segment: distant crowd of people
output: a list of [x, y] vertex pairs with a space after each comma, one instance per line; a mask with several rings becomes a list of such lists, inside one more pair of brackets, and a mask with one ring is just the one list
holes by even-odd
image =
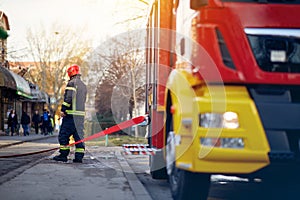
[[18, 122], [18, 117], [14, 110], [13, 109], [9, 112], [8, 116], [8, 120], [7, 124], [8, 124], [7, 134], [12, 136], [16, 134], [17, 135], [19, 135], [20, 131], [19, 130], [21, 124], [21, 128], [22, 126], [24, 136], [28, 136], [30, 133], [31, 125], [34, 129], [36, 134], [49, 135], [53, 135], [54, 127], [54, 118], [50, 113], [48, 110], [44, 109], [42, 114], [41, 116], [37, 110], [36, 110], [32, 117], [32, 119], [24, 110], [22, 113], [20, 124], [20, 126]]

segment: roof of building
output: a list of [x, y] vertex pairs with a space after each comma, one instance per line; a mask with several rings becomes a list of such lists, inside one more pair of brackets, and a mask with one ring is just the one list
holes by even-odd
[[4, 12], [2, 11], [0, 11], [0, 21], [3, 21], [4, 25], [3, 23], [5, 29], [7, 30], [11, 30], [10, 29], [8, 18]]

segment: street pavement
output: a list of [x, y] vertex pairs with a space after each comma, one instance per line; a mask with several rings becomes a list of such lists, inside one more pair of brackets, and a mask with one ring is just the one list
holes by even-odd
[[15, 136], [4, 135], [0, 135], [0, 149], [4, 147], [10, 146], [13, 145], [20, 144], [24, 142], [29, 142], [33, 141], [40, 140], [51, 137], [57, 137], [57, 133], [52, 134], [54, 135], [46, 135], [46, 136], [39, 134], [30, 134], [29, 136], [25, 136], [19, 135], [21, 136], [13, 135]]
[[[82, 163], [72, 163], [74, 153], [70, 154], [69, 159], [67, 163], [53, 161], [51, 158], [59, 153], [57, 151], [47, 158], [39, 160], [31, 168], [26, 168], [23, 172], [0, 185], [0, 195], [3, 200], [25, 199], [38, 200], [71, 200], [94, 199], [113, 200], [117, 199], [132, 200], [150, 200], [151, 198], [149, 194], [137, 177], [128, 163], [125, 156], [123, 156], [121, 147], [106, 147], [92, 146], [87, 148], [87, 152]], [[42, 140], [46, 137], [57, 137], [57, 135], [50, 136], [36, 135], [33, 134], [29, 136], [0, 136], [0, 152], [3, 147], [28, 141]]]

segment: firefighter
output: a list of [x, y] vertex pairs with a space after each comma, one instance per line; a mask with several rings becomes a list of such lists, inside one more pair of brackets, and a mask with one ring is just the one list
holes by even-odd
[[[74, 140], [77, 141], [83, 139], [84, 118], [85, 110], [85, 104], [87, 92], [86, 85], [82, 82], [80, 73], [80, 69], [78, 65], [71, 65], [67, 70], [68, 75], [70, 79], [65, 89], [64, 97], [64, 101], [62, 105], [61, 111], [62, 123], [58, 138], [60, 146], [60, 155], [54, 157], [53, 159], [56, 161], [60, 161], [67, 162], [67, 157], [70, 151], [69, 140], [70, 136], [73, 136]], [[84, 156], [85, 147], [84, 143], [80, 143], [75, 145], [76, 149], [75, 150], [75, 157], [73, 160], [73, 162], [81, 163]]]

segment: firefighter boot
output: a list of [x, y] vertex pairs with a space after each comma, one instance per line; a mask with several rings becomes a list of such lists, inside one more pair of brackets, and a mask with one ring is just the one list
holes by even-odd
[[78, 163], [82, 163], [82, 160], [84, 156], [84, 153], [76, 152], [75, 153], [75, 159], [74, 157], [73, 162]]
[[67, 162], [68, 158], [67, 157], [70, 151], [71, 150], [61, 150], [60, 148], [60, 155], [53, 157], [53, 160], [58, 161]]

